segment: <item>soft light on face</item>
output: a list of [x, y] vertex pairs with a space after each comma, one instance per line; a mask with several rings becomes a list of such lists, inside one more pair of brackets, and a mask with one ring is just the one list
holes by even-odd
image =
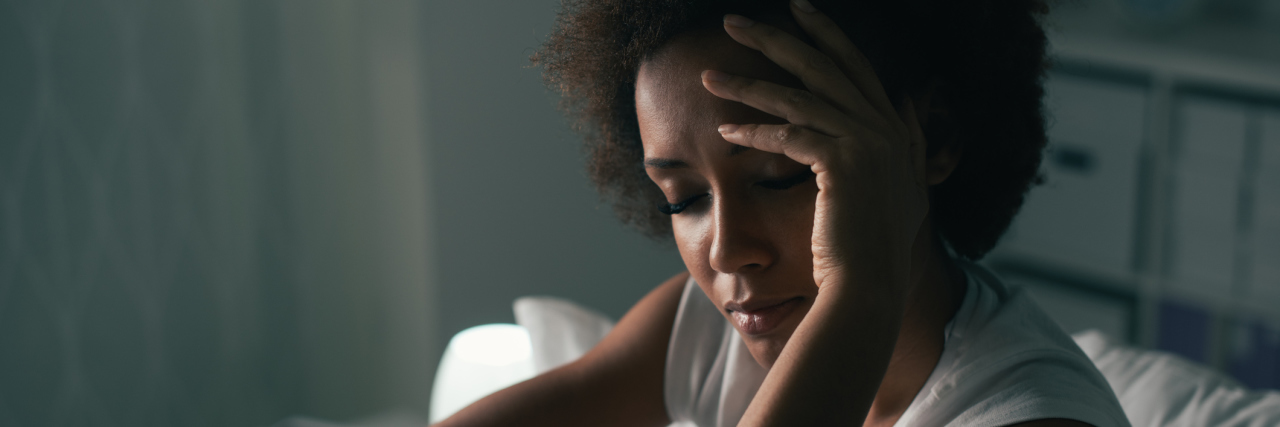
[[798, 80], [760, 54], [737, 43], [718, 29], [687, 33], [671, 41], [640, 68], [636, 90], [636, 104], [648, 175], [663, 190], [671, 214], [674, 237], [686, 266], [703, 291], [743, 337], [754, 358], [764, 367], [770, 367], [817, 295], [812, 269], [811, 234], [817, 188], [808, 167], [784, 156], [745, 148], [726, 142], [716, 130], [720, 124], [785, 123], [781, 119], [742, 104], [717, 98], [701, 86], [700, 73], [708, 68], [801, 88]]

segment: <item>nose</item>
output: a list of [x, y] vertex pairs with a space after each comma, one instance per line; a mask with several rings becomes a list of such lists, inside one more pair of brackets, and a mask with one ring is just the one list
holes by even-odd
[[710, 235], [711, 241], [709, 259], [712, 269], [724, 274], [737, 274], [766, 269], [774, 262], [775, 255], [767, 235], [768, 228], [756, 210], [742, 202], [723, 198], [714, 199], [713, 214], [714, 225]]

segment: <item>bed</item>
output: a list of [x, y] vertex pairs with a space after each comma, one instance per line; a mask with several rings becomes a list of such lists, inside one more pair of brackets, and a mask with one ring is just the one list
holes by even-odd
[[[439, 367], [432, 395], [431, 422], [437, 421], [487, 394], [574, 360], [592, 347], [612, 329], [613, 322], [604, 315], [566, 300], [547, 297], [524, 297], [514, 302], [517, 325], [486, 325], [461, 332], [451, 340]], [[1096, 330], [1085, 330], [1072, 335], [1075, 341], [1096, 365], [1110, 383], [1133, 426], [1226, 426], [1269, 427], [1280, 426], [1280, 392], [1273, 390], [1251, 390], [1219, 372], [1172, 354], [1132, 347], [1119, 342]]]

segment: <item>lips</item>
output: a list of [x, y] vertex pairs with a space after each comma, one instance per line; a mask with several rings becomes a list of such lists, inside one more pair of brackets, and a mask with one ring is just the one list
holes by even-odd
[[802, 297], [796, 297], [775, 303], [752, 304], [750, 300], [741, 304], [735, 303], [726, 304], [725, 308], [729, 311], [734, 324], [740, 332], [749, 335], [760, 335], [768, 333], [774, 330], [790, 316], [800, 304]]

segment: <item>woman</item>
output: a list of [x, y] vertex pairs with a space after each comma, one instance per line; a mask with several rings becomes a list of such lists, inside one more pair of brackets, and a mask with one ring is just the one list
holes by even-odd
[[656, 236], [673, 236], [688, 270], [660, 285], [624, 316], [610, 335], [582, 359], [485, 398], [440, 424], [444, 426], [517, 425], [662, 425], [679, 420], [704, 425], [953, 425], [1112, 426], [1128, 424], [1107, 383], [1070, 339], [1021, 294], [970, 262], [986, 254], [1004, 231], [1035, 177], [1045, 138], [1040, 106], [1044, 35], [1037, 22], [1043, 8], [1033, 1], [860, 1], [813, 5], [803, 0], [781, 1], [569, 1], [545, 49], [535, 56], [588, 137], [593, 178], [625, 220]]

